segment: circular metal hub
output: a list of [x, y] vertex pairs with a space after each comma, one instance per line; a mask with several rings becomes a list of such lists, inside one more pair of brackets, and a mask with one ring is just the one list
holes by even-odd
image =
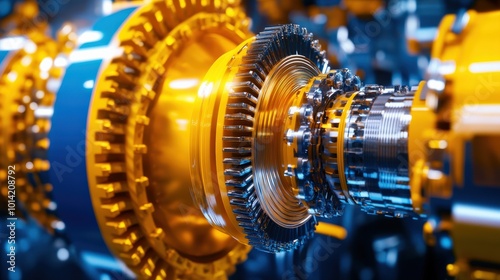
[[285, 176], [286, 167], [281, 163], [286, 151], [283, 147], [283, 136], [286, 132], [285, 125], [291, 104], [301, 88], [305, 86], [311, 78], [319, 74], [319, 70], [313, 62], [300, 55], [293, 55], [284, 58], [270, 71], [263, 85], [256, 110], [253, 135], [254, 141], [252, 157], [253, 164], [256, 168], [254, 172], [254, 184], [258, 186], [256, 193], [260, 201], [266, 201], [261, 204], [264, 212], [278, 225], [287, 228], [295, 228], [307, 222], [311, 217], [306, 208], [295, 196], [290, 185], [291, 178]]
[[[203, 209], [204, 214], [212, 224], [243, 242], [250, 244], [261, 250], [274, 252], [292, 249], [300, 245], [313, 234], [316, 221], [293, 194], [289, 179], [284, 176], [285, 167], [279, 164], [283, 150], [282, 143], [289, 106], [297, 93], [308, 81], [312, 77], [327, 70], [328, 66], [319, 45], [305, 29], [294, 24], [267, 28], [253, 39], [243, 43], [234, 50], [221, 57], [210, 69], [199, 92], [200, 99], [193, 123], [196, 132], [192, 138], [192, 145], [195, 149], [191, 156], [194, 168], [193, 172], [196, 199]], [[212, 168], [208, 171], [202, 168], [207, 166]]]

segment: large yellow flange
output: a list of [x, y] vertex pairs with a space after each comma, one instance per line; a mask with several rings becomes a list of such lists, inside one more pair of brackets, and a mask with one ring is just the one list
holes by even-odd
[[439, 225], [426, 224], [425, 230], [429, 232], [443, 230], [448, 231], [453, 238], [453, 244], [456, 262], [447, 266], [449, 274], [460, 279], [498, 279], [500, 272], [495, 267], [500, 263], [499, 242], [500, 227], [495, 222], [498, 216], [497, 186], [500, 179], [498, 168], [500, 160], [500, 150], [497, 145], [500, 138], [500, 87], [498, 81], [500, 77], [500, 54], [491, 39], [497, 37], [500, 12], [469, 12], [444, 17], [439, 27], [438, 34], [432, 47], [432, 58], [429, 66], [427, 81], [420, 84], [412, 109], [412, 119], [410, 127], [409, 162], [412, 169], [411, 180], [412, 198], [415, 210], [420, 211], [431, 203], [430, 198], [452, 199], [451, 212]]
[[248, 30], [248, 21], [237, 7], [225, 1], [153, 1], [139, 8], [124, 24], [115, 40], [123, 50], [123, 55], [115, 58], [103, 68], [93, 95], [87, 130], [87, 168], [90, 191], [95, 212], [104, 239], [113, 252], [120, 257], [142, 278], [162, 279], [167, 278], [224, 278], [233, 270], [235, 264], [245, 259], [250, 247], [242, 244], [211, 226], [191, 198], [190, 189], [191, 184], [189, 154], [190, 121], [199, 83], [214, 61], [222, 54], [232, 49], [252, 34]]

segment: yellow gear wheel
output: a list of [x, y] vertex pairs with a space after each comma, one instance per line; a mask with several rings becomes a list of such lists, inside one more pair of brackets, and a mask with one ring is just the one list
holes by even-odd
[[[74, 45], [74, 34], [71, 26], [67, 25], [58, 34], [60, 42], [56, 42], [45, 34], [42, 27], [30, 30], [24, 37], [8, 37], [4, 39], [14, 48], [5, 60], [0, 77], [0, 130], [0, 179], [2, 183], [0, 190], [2, 199], [7, 199], [9, 195], [14, 194], [21, 207], [45, 228], [51, 232], [57, 226], [54, 211], [56, 206], [50, 199], [51, 184], [40, 175], [51, 167], [45, 157], [49, 144], [47, 137], [50, 126], [51, 111], [55, 97], [55, 91], [64, 71], [67, 55]], [[10, 179], [7, 172], [9, 166], [15, 166], [15, 193], [9, 192], [6, 184]], [[22, 215], [18, 210], [17, 215]]]
[[115, 40], [123, 52], [102, 68], [92, 98], [87, 129], [87, 166], [89, 185], [93, 206], [100, 229], [108, 247], [142, 278], [159, 279], [174, 279], [181, 278], [210, 279], [225, 278], [234, 270], [234, 266], [245, 259], [250, 247], [239, 243], [231, 237], [212, 227], [192, 200], [190, 192], [189, 131], [193, 105], [197, 97], [198, 85], [214, 61], [224, 53], [232, 49], [252, 34], [248, 30], [249, 21], [233, 1], [197, 1], [152, 1], [138, 8], [122, 26]]

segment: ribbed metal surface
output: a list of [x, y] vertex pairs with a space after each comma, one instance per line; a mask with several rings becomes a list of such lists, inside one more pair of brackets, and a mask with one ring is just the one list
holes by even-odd
[[349, 194], [353, 199], [355, 204], [361, 205], [364, 211], [374, 214], [382, 214], [395, 217], [414, 216], [410, 195], [408, 161], [408, 129], [411, 118], [410, 111], [413, 97], [413, 93], [404, 89], [400, 90], [386, 89], [384, 93], [371, 100], [361, 97], [353, 103], [349, 117], [347, 121], [344, 139], [344, 156], [346, 181], [349, 189]]
[[[239, 66], [237, 80], [232, 82], [232, 90], [227, 107], [224, 130], [224, 157], [226, 181], [231, 206], [238, 222], [243, 229], [251, 245], [260, 250], [274, 252], [289, 250], [300, 246], [313, 234], [316, 220], [312, 218], [300, 222], [299, 226], [291, 228], [284, 227], [272, 219], [262, 204], [276, 198], [275, 194], [262, 197], [262, 189], [271, 188], [275, 190], [277, 196], [283, 197], [287, 195], [279, 192], [279, 187], [271, 183], [277, 181], [276, 174], [268, 176], [256, 176], [255, 157], [260, 145], [271, 143], [267, 141], [259, 141], [255, 142], [244, 140], [252, 136], [252, 132], [259, 127], [254, 122], [259, 112], [259, 104], [262, 100], [261, 90], [273, 68], [284, 58], [296, 55], [300, 55], [309, 60], [322, 72], [326, 71], [327, 64], [318, 42], [312, 39], [312, 34], [308, 33], [306, 29], [291, 24], [282, 26], [269, 27], [257, 35], [255, 40], [249, 47], [247, 54], [243, 59], [243, 64]], [[244, 119], [234, 120], [236, 112], [240, 117], [245, 115]], [[272, 173], [271, 169], [265, 168], [262, 170]], [[271, 201], [275, 205], [279, 205], [277, 201]], [[272, 194], [266, 190], [266, 194]]]

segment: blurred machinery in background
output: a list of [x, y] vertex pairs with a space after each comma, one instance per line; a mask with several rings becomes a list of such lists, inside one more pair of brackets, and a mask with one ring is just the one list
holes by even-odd
[[464, 279], [500, 279], [500, 148], [500, 102], [499, 91], [500, 54], [496, 46], [500, 14], [495, 1], [229, 1], [71, 1], [0, 1], [2, 37], [0, 41], [0, 162], [2, 233], [2, 279], [227, 279], [442, 279], [449, 276]]

